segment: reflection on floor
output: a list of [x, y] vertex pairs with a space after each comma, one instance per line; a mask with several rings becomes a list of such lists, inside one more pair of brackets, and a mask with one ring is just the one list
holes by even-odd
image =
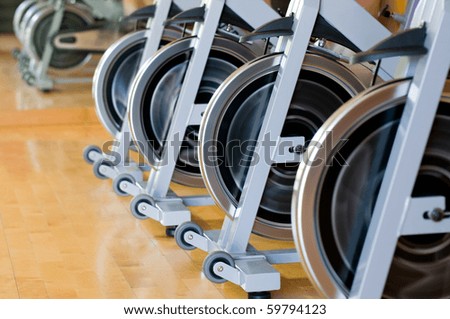
[[[167, 238], [161, 225], [150, 220], [140, 221], [133, 218], [129, 210], [130, 198], [121, 198], [113, 193], [110, 181], [99, 180], [93, 176], [91, 167], [82, 161], [82, 149], [89, 144], [100, 144], [110, 138], [98, 123], [94, 112], [90, 85], [69, 85], [47, 94], [39, 92], [23, 83], [9, 51], [17, 44], [12, 36], [1, 35], [0, 40], [0, 95], [2, 99], [0, 110], [0, 177], [3, 186], [0, 196], [0, 298], [247, 298], [242, 289], [230, 283], [218, 285], [210, 283], [201, 273], [201, 266], [206, 254], [198, 250], [187, 252], [180, 249], [172, 238]], [[282, 275], [282, 290], [273, 293], [274, 298], [308, 298], [318, 296], [306, 278], [300, 264], [277, 266]], [[193, 210], [193, 219], [205, 229], [221, 228], [224, 214], [217, 207], [203, 207]], [[251, 239], [254, 246], [269, 249], [292, 247], [292, 243], [282, 243], [255, 237]], [[190, 192], [184, 187], [175, 187], [178, 192]]]

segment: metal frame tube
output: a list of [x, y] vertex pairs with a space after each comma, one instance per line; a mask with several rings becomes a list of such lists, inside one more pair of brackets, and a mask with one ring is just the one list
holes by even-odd
[[[307, 1], [301, 0], [296, 0], [293, 7], [294, 15], [293, 35], [288, 37], [281, 37], [277, 44], [276, 52], [280, 52], [284, 50], [285, 54], [281, 62], [280, 68], [267, 109], [258, 139], [259, 143], [255, 146], [254, 155], [261, 159], [265, 158], [264, 153], [266, 151], [261, 143], [268, 135], [271, 141], [277, 141], [280, 137], [282, 128], [285, 120], [307, 48], [309, 44], [310, 38], [320, 6], [320, 0]], [[233, 221], [224, 223], [219, 241], [224, 250], [233, 253], [242, 253], [246, 251], [253, 226], [270, 169], [270, 164], [260, 161], [249, 168], [238, 207], [235, 212]]]
[[47, 38], [42, 57], [37, 66], [35, 75], [37, 83], [35, 84], [41, 89], [51, 89], [52, 85], [51, 81], [47, 74], [52, 56], [54, 51], [54, 48], [51, 42], [53, 37], [59, 30], [61, 26], [64, 15], [65, 4], [65, 0], [57, 0], [53, 2], [54, 9], [54, 13], [51, 25], [48, 33]]

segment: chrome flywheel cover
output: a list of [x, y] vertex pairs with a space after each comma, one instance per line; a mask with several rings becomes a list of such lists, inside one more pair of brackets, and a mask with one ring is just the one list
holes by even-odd
[[[159, 50], [141, 69], [134, 80], [128, 105], [130, 109], [130, 124], [133, 137], [141, 153], [152, 166], [158, 165], [166, 145], [165, 141], [178, 98], [192, 50], [197, 40], [193, 36], [175, 41]], [[247, 47], [230, 39], [216, 36], [205, 69], [195, 103], [207, 104], [215, 91], [229, 75], [246, 62], [255, 58], [255, 54]], [[181, 184], [197, 187], [203, 187], [203, 179], [200, 172], [198, 161], [198, 133], [199, 127], [194, 125], [188, 127], [184, 135], [180, 154], [177, 160], [176, 167], [172, 180]]]
[[[294, 235], [297, 248], [301, 255], [305, 270], [309, 273], [311, 280], [324, 296], [335, 298], [348, 297], [354, 275], [383, 176], [410, 84], [409, 79], [388, 83], [364, 93], [344, 105], [328, 119], [314, 137], [315, 144], [323, 145], [332, 138], [336, 146], [325, 153], [325, 149], [308, 148], [308, 159], [299, 166], [292, 205]], [[450, 282], [445, 278], [450, 268], [450, 234], [434, 234], [436, 235], [403, 236], [399, 239], [383, 294], [387, 298], [450, 298]], [[447, 208], [450, 204], [450, 94], [450, 87], [447, 83], [422, 163], [412, 196], [445, 196]], [[336, 142], [346, 140], [343, 146]]]
[[[24, 45], [28, 48], [31, 58], [38, 61], [42, 58], [43, 52], [46, 44], [54, 13], [54, 7], [48, 3], [38, 3], [31, 8], [37, 10], [28, 20], [26, 15], [23, 22], [26, 23], [24, 41]], [[64, 11], [64, 16], [61, 24], [60, 31], [82, 29], [94, 23], [94, 18], [84, 5], [78, 4], [66, 4]], [[50, 62], [50, 67], [61, 70], [67, 69], [71, 69], [82, 66], [90, 60], [92, 54], [84, 52], [74, 52], [55, 49]]]
[[[93, 80], [93, 86], [92, 91], [95, 103], [97, 116], [102, 124], [115, 138], [120, 131], [126, 112], [129, 92], [133, 80], [137, 74], [145, 44], [147, 31], [143, 30], [128, 34], [122, 37], [111, 46], [108, 49], [102, 56], [96, 68]], [[166, 44], [180, 37], [181, 31], [173, 29], [165, 29], [160, 45]]]
[[[249, 165], [252, 158], [252, 149], [258, 136], [265, 112], [281, 61], [282, 54], [275, 54], [258, 59], [248, 64], [237, 72], [222, 85], [211, 100], [205, 113], [200, 132], [201, 148], [200, 157], [201, 168], [207, 187], [217, 204], [232, 218], [239, 201]], [[307, 53], [281, 136], [305, 136], [306, 140], [310, 139], [325, 120], [341, 105], [364, 88], [358, 77], [342, 64], [320, 55]], [[290, 205], [295, 174], [298, 165], [279, 164], [272, 166], [254, 226], [253, 233], [272, 238], [288, 240], [292, 239]]]

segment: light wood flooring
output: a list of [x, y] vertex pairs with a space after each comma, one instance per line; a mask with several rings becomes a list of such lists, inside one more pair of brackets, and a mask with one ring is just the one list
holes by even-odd
[[[153, 220], [140, 221], [131, 216], [129, 209], [130, 198], [119, 197], [112, 192], [111, 181], [100, 180], [93, 176], [92, 168], [82, 160], [82, 149], [89, 144], [100, 145], [110, 137], [96, 120], [90, 84], [61, 86], [55, 91], [46, 94], [28, 86], [21, 80], [15, 61], [9, 52], [17, 43], [12, 36], [0, 35], [0, 263], [0, 298], [247, 298], [246, 292], [231, 283], [213, 284], [202, 275], [201, 267], [206, 254], [199, 250], [187, 252], [180, 249], [172, 238], [165, 237], [165, 228]], [[317, 295], [299, 264], [276, 266], [282, 277], [282, 290], [273, 293], [274, 298], [313, 298]], [[224, 215], [216, 206], [193, 209], [193, 219], [205, 229], [220, 229]], [[257, 248], [270, 249], [293, 247], [292, 243], [284, 243], [255, 237], [251, 241]], [[177, 192], [188, 193], [192, 190], [174, 185]]]

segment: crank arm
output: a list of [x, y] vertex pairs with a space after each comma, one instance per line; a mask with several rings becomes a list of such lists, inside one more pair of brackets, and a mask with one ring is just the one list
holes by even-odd
[[88, 30], [72, 32], [66, 32], [58, 34], [54, 37], [53, 43], [55, 48], [63, 50], [77, 51], [97, 53], [102, 53], [106, 51], [114, 42], [120, 38], [119, 32], [113, 30], [107, 29], [92, 29]]

